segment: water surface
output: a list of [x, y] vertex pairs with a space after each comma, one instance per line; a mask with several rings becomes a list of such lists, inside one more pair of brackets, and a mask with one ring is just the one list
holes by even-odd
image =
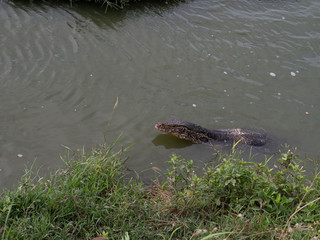
[[[92, 145], [102, 143], [105, 135], [108, 143], [113, 142], [122, 132], [121, 143], [125, 146], [135, 143], [128, 154], [127, 166], [148, 175], [150, 167], [155, 166], [164, 169], [171, 153], [181, 154], [198, 162], [206, 162], [215, 157], [213, 149], [205, 145], [191, 145], [158, 132], [153, 128], [156, 122], [176, 118], [188, 120], [210, 128], [255, 127], [265, 129], [276, 142], [270, 149], [253, 149], [257, 152], [275, 152], [279, 143], [287, 143], [298, 148], [300, 155], [319, 159], [320, 111], [319, 77], [320, 73], [320, 1], [293, 1], [245, 0], [241, 1], [195, 0], [171, 4], [161, 4], [151, 3], [134, 5], [120, 12], [112, 11], [105, 12], [103, 8], [87, 5], [71, 7], [63, 4], [26, 4], [15, 1], [0, 1], [0, 102], [0, 187], [10, 187], [20, 179], [24, 169], [34, 162], [43, 169], [54, 169], [62, 165], [58, 155], [64, 152], [64, 145], [74, 149], [85, 147], [89, 150]], [[112, 111], [117, 97], [119, 101], [117, 109]], [[311, 165], [305, 159], [306, 167]]]

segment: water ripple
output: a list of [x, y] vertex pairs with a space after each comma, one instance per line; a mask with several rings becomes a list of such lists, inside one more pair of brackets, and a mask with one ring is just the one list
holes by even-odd
[[[256, 125], [282, 133], [290, 139], [305, 139], [305, 132], [310, 133], [302, 145], [315, 153], [319, 147], [312, 143], [317, 142], [320, 116], [318, 75], [320, 64], [319, 34], [320, 2], [315, 0], [297, 1], [244, 0], [240, 1], [210, 0], [189, 0], [176, 4], [155, 5], [151, 2], [126, 11], [106, 13], [100, 9], [82, 7], [72, 8], [67, 4], [24, 4], [16, 2], [0, 1], [0, 102], [1, 143], [0, 169], [6, 167], [6, 176], [14, 174], [9, 165], [21, 166], [22, 159], [31, 161], [38, 155], [48, 165], [56, 163], [52, 152], [59, 153], [60, 144], [79, 146], [100, 142], [107, 125], [111, 140], [124, 130], [124, 141], [138, 142], [135, 154], [143, 166], [149, 165], [150, 160], [161, 162], [162, 150], [153, 146], [152, 141], [156, 133], [152, 131], [154, 122], [172, 117], [183, 118], [224, 127], [229, 124], [246, 125]], [[20, 162], [10, 161], [18, 153], [24, 154]], [[114, 101], [119, 97], [119, 107], [113, 112]], [[302, 123], [305, 130], [301, 133], [295, 130], [301, 128]], [[4, 178], [0, 173], [0, 183]], [[165, 157], [170, 154], [164, 151]]]

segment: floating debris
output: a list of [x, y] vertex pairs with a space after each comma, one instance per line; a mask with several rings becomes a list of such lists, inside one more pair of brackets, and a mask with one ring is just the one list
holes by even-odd
[[117, 110], [116, 109], [118, 106], [119, 99], [118, 96], [114, 105], [113, 110]]
[[196, 104], [191, 104], [193, 105], [191, 106], [195, 108], [196, 106]]
[[151, 169], [155, 172], [160, 173], [161, 171], [162, 170], [157, 167], [151, 167]]
[[16, 156], [20, 158], [24, 156], [21, 154], [16, 154], [18, 155]]
[[292, 76], [296, 76], [296, 73], [294, 72], [290, 72], [291, 77]]
[[275, 77], [277, 75], [275, 73], [271, 72], [270, 71], [270, 76]]

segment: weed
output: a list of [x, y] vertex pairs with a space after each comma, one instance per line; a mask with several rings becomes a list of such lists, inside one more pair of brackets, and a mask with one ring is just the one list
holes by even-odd
[[126, 148], [114, 152], [115, 144], [109, 147], [103, 146], [94, 149], [88, 154], [83, 151], [71, 151], [62, 159], [65, 166], [47, 179], [39, 177], [32, 169], [28, 170], [16, 189], [4, 192], [0, 198], [0, 233], [3, 239], [91, 239], [99, 236], [106, 239], [256, 239], [318, 239], [320, 232], [320, 177], [318, 172], [311, 181], [306, 177], [298, 156], [291, 150], [287, 150], [278, 160], [274, 169], [269, 167], [270, 158], [261, 163], [244, 160], [240, 151], [233, 148], [230, 154], [219, 154], [219, 164], [209, 165], [204, 168], [201, 177], [195, 174], [193, 161], [186, 161], [180, 156], [172, 155], [169, 162], [170, 167], [167, 173], [165, 182], [156, 179], [153, 188], [145, 188], [141, 182], [136, 179], [127, 179], [124, 164]]

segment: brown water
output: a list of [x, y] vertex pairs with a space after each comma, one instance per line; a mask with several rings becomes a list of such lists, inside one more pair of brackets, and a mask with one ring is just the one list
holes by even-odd
[[[153, 127], [156, 122], [176, 118], [188, 120], [210, 128], [257, 127], [265, 129], [276, 142], [270, 149], [252, 149], [257, 152], [275, 152], [279, 143], [286, 143], [297, 147], [301, 155], [318, 159], [320, 154], [320, 87], [320, 2], [311, 0], [297, 1], [246, 0], [240, 1], [196, 0], [171, 4], [158, 4], [152, 3], [135, 5], [119, 12], [109, 11], [105, 13], [104, 9], [90, 5], [77, 6], [41, 4], [25, 4], [15, 1], [0, 1], [0, 10], [0, 187], [10, 187], [20, 179], [24, 169], [34, 162], [44, 170], [56, 168], [63, 165], [58, 156], [65, 151], [63, 145], [76, 149], [102, 143], [105, 135], [108, 143], [113, 142], [122, 132], [121, 143], [126, 146], [135, 143], [129, 153], [128, 166], [148, 176], [153, 165], [164, 169], [171, 153], [181, 154], [198, 162], [205, 162], [213, 158], [213, 149], [204, 145], [191, 145], [157, 132]], [[112, 111], [117, 97], [119, 101], [117, 109]], [[305, 160], [306, 167], [312, 166]]]

